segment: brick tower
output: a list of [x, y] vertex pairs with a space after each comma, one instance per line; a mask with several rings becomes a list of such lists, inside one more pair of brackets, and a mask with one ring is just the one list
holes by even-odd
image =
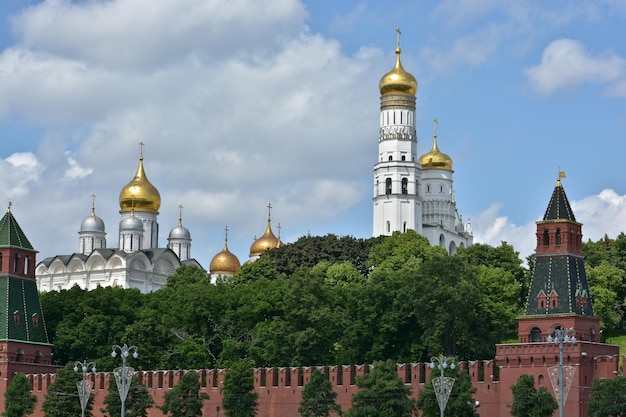
[[55, 373], [57, 367], [51, 365], [52, 347], [48, 339], [35, 278], [36, 252], [12, 214], [10, 203], [7, 212], [0, 221], [0, 392], [4, 393], [16, 373], [33, 374]]
[[572, 417], [586, 417], [586, 410], [593, 378], [613, 378], [617, 372], [619, 360], [619, 346], [600, 343], [600, 319], [594, 316], [592, 300], [587, 280], [582, 249], [582, 224], [576, 221], [563, 187], [560, 174], [542, 221], [538, 221], [536, 234], [537, 240], [535, 265], [530, 286], [525, 313], [518, 320], [518, 344], [496, 345], [496, 363], [500, 368], [501, 394], [499, 416], [511, 415], [508, 407], [512, 402], [511, 387], [522, 374], [534, 375], [536, 386], [544, 386], [559, 400], [553, 390], [548, 373], [548, 368], [559, 364], [559, 345], [547, 342], [552, 330], [560, 328], [566, 329], [573, 328], [577, 343], [564, 345], [564, 365], [575, 367], [575, 372], [564, 407], [565, 415]]

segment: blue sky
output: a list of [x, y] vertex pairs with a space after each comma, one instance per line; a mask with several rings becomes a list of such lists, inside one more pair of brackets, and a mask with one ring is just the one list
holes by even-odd
[[568, 173], [563, 183], [586, 238], [596, 239], [626, 230], [626, 184], [622, 168], [626, 149], [626, 3], [618, 0], [505, 2], [494, 0], [395, 1], [201, 0], [160, 0], [149, 5], [140, 0], [44, 1], [2, 0], [0, 12], [0, 201], [12, 201], [15, 215], [39, 253], [39, 258], [77, 251], [80, 222], [90, 213], [91, 194], [96, 193], [96, 213], [106, 222], [108, 246], [117, 246], [118, 193], [134, 174], [142, 140], [147, 174], [162, 196], [159, 219], [161, 247], [178, 219], [178, 205], [183, 205], [183, 224], [192, 232], [192, 255], [208, 268], [211, 257], [223, 248], [224, 226], [230, 227], [229, 248], [244, 262], [253, 239], [264, 232], [268, 202], [272, 202], [274, 231], [280, 222], [283, 241], [291, 242], [308, 233], [370, 237], [372, 232], [372, 170], [377, 154], [379, 98], [378, 81], [393, 65], [397, 26], [402, 30], [402, 63], [419, 81], [416, 116], [420, 155], [431, 148], [434, 117], [439, 118], [438, 139], [441, 150], [453, 158], [457, 205], [465, 220], [471, 218], [476, 241], [496, 245], [506, 240], [525, 256], [533, 251], [535, 223], [543, 215], [559, 170]]

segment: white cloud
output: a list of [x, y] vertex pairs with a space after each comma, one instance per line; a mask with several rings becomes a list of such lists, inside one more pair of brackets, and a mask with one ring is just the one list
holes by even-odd
[[69, 167], [65, 172], [64, 177], [68, 179], [78, 179], [83, 178], [89, 175], [93, 172], [93, 169], [87, 169], [80, 166], [76, 160], [72, 157], [68, 155], [67, 160]]
[[[599, 194], [586, 197], [580, 200], [569, 200], [577, 221], [583, 224], [583, 241], [589, 240], [596, 241], [607, 235], [611, 238], [615, 238], [619, 233], [626, 230], [626, 195], [620, 195], [610, 189], [604, 189]], [[474, 230], [475, 242], [497, 246], [503, 241], [509, 243], [519, 252], [522, 259], [533, 253], [536, 247], [536, 221], [541, 219], [540, 216], [536, 219], [521, 225], [513, 224], [508, 217], [499, 214], [502, 209], [500, 205], [494, 204], [474, 218], [472, 218], [472, 225]]]
[[612, 53], [597, 57], [590, 55], [585, 49], [584, 45], [579, 41], [571, 39], [559, 39], [550, 43], [543, 52], [540, 64], [525, 69], [524, 72], [534, 90], [543, 94], [549, 94], [561, 89], [575, 87], [585, 83], [608, 83], [618, 81], [626, 76], [626, 60]]
[[22, 153], [15, 153], [3, 160], [0, 160], [0, 195], [6, 198], [12, 198], [22, 196], [28, 193], [30, 183], [39, 181], [43, 168], [33, 153], [27, 152]]

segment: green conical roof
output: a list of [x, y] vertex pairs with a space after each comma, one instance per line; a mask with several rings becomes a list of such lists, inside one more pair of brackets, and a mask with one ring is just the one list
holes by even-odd
[[9, 247], [20, 248], [30, 250], [34, 250], [33, 247], [15, 219], [11, 211], [11, 206], [10, 203], [6, 213], [0, 221], [0, 247]]

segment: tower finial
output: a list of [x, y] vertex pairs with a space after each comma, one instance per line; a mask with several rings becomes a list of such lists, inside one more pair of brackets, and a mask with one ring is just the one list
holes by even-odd
[[436, 118], [433, 120], [434, 124], [434, 137], [436, 140], [437, 136], [438, 122], [438, 119]]
[[397, 49], [400, 50], [401, 32], [400, 27], [398, 27], [396, 28], [397, 36]]
[[10, 213], [11, 212], [12, 202], [10, 199], [8, 203], [7, 213]]
[[96, 196], [95, 194], [91, 194], [92, 202], [92, 209], [91, 216], [95, 216], [95, 200]]
[[560, 171], [560, 167], [556, 186], [561, 186], [561, 180], [562, 178], [566, 178], [566, 173], [564, 171]]
[[228, 232], [229, 230], [227, 225], [226, 224], [224, 231], [225, 229], [225, 243], [227, 246], [228, 238]]
[[183, 206], [181, 205], [178, 206], [179, 210], [179, 226], [182, 226], [182, 212]]
[[268, 208], [268, 222], [272, 221], [271, 220], [271, 212], [272, 206], [270, 202], [267, 206]]
[[278, 238], [280, 241], [281, 232], [281, 228], [282, 228], [280, 223], [279, 222], [277, 226], [278, 232]]
[[140, 160], [143, 160], [143, 148], [145, 145], [143, 141], [141, 141], [139, 142], [140, 148]]

